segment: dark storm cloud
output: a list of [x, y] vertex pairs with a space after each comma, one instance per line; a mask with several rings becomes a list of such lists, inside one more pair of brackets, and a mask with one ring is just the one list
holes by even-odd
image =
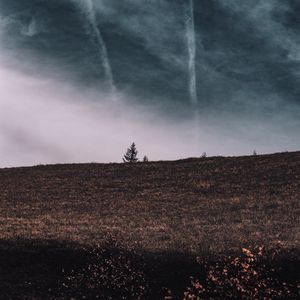
[[[297, 21], [297, 15], [296, 11], [300, 12], [296, 1], [219, 1], [204, 0], [194, 1], [197, 48], [197, 81], [199, 100], [199, 104], [211, 106], [215, 109], [235, 109], [248, 110], [255, 109], [258, 101], [270, 109], [274, 109], [278, 103], [278, 97], [282, 99], [282, 105], [299, 103], [299, 26], [293, 26]], [[122, 82], [127, 84], [131, 74], [133, 79], [132, 85], [142, 87], [143, 91], [157, 92], [167, 98], [187, 100], [187, 55], [183, 6], [186, 1], [107, 1], [98, 2], [99, 8], [105, 21], [109, 23], [107, 27], [103, 24], [104, 31], [113, 28], [112, 32], [107, 33], [107, 41], [116, 44], [109, 49], [117, 49], [118, 44], [125, 46], [134, 43], [123, 52], [111, 50], [112, 62], [118, 64], [118, 56], [125, 56], [126, 68], [121, 68]], [[128, 41], [122, 36], [118, 40], [114, 39], [116, 32], [123, 32]], [[162, 84], [151, 82], [152, 77]], [[134, 56], [128, 55], [133, 50]]]
[[[108, 145], [102, 154], [102, 161], [118, 160], [122, 153], [115, 149], [125, 148], [129, 138], [153, 151], [149, 155], [156, 159], [195, 155], [207, 151], [211, 154], [228, 154], [251, 153], [255, 147], [259, 152], [268, 152], [299, 148], [300, 104], [300, 5], [297, 0], [193, 0], [193, 11], [188, 0], [0, 0], [0, 74], [3, 81], [0, 85], [0, 102], [3, 120], [1, 133], [4, 143], [13, 144], [13, 148], [23, 145], [24, 152], [40, 153], [40, 161], [63, 161], [66, 154], [70, 160], [98, 159], [97, 152], [88, 148], [90, 141], [96, 137], [99, 142], [93, 144], [99, 148], [102, 140]], [[113, 88], [111, 94], [105, 87], [108, 80]], [[17, 119], [18, 126], [10, 126], [10, 119]], [[48, 83], [44, 86], [37, 78], [44, 78]], [[37, 88], [33, 89], [26, 84], [27, 80]], [[31, 117], [23, 119], [23, 111]], [[106, 105], [95, 108], [94, 103]], [[194, 29], [192, 25], [191, 13], [194, 17]], [[51, 119], [58, 119], [54, 127]], [[81, 133], [74, 139], [74, 131]], [[20, 149], [20, 165], [23, 156]], [[50, 137], [44, 135], [49, 129]], [[74, 91], [66, 94], [65, 89]], [[116, 114], [114, 105], [119, 106]], [[197, 94], [197, 101], [191, 100]]]
[[[184, 20], [180, 9], [181, 5], [175, 5], [170, 2], [160, 1], [151, 1], [143, 6], [139, 1], [130, 3], [119, 1], [94, 1], [96, 9], [96, 19], [106, 44], [113, 73], [117, 86], [139, 96], [169, 100], [187, 101], [187, 71], [185, 67], [187, 53], [184, 32]], [[20, 55], [19, 49], [22, 49], [22, 55], [27, 59], [34, 60], [43, 68], [60, 68], [62, 72], [68, 73], [70, 77], [76, 77], [90, 85], [97, 85], [103, 76], [98, 50], [85, 30], [85, 13], [80, 5], [81, 1], [30, 1], [22, 2], [13, 0], [9, 2], [1, 1], [4, 8], [1, 13], [6, 23], [6, 46], [14, 49]]]
[[299, 14], [299, 6], [292, 5], [293, 1], [248, 1], [240, 3], [236, 1], [228, 1], [219, 1], [222, 15], [227, 15], [227, 22], [221, 17], [219, 26], [224, 28], [218, 43], [222, 49], [226, 49], [224, 60], [229, 62], [221, 71], [230, 78], [244, 84], [243, 89], [250, 89], [262, 94], [262, 96], [275, 93], [283, 97], [287, 100], [299, 102], [299, 75], [300, 59], [299, 55], [300, 45], [299, 35], [300, 31], [295, 27], [291, 27], [291, 22], [295, 22], [295, 13], [293, 9], [298, 9]]
[[[283, 103], [299, 103], [300, 86], [299, 81], [300, 56], [299, 51], [299, 4], [295, 1], [264, 0], [244, 1], [203, 0], [194, 2], [197, 49], [197, 57], [196, 61], [198, 102], [203, 106], [226, 109], [251, 109], [257, 98], [273, 107], [271, 95], [282, 98]], [[146, 1], [128, 0], [99, 0], [94, 2], [96, 21], [106, 45], [110, 64], [117, 87], [144, 99], [156, 99], [161, 102], [181, 103], [188, 104], [188, 53], [186, 35], [184, 8], [187, 1], [150, 0]], [[57, 68], [84, 83], [97, 85], [105, 75], [97, 47], [87, 33], [84, 26], [86, 16], [80, 4], [85, 0], [44, 1], [40, 0], [20, 1], [15, 0], [7, 1], [1, 0], [1, 14], [7, 19], [7, 42], [10, 47], [22, 48], [22, 54], [49, 68]], [[237, 100], [236, 95], [241, 95], [241, 90], [245, 96]]]
[[12, 51], [12, 55], [23, 61], [35, 63], [42, 72], [51, 71], [57, 76], [62, 73], [66, 74], [73, 79], [78, 79], [87, 84], [97, 84], [104, 76], [104, 74], [99, 57], [98, 49], [86, 32], [83, 20], [84, 17], [73, 2], [56, 0], [49, 1], [37, 0], [24, 1], [12, 0], [12, 1], [1, 1], [1, 15], [5, 30], [5, 47]]
[[188, 81], [187, 66], [187, 54], [182, 1], [143, 1], [143, 3], [138, 1], [109, 1], [106, 0], [97, 2], [100, 15], [100, 23], [109, 51], [113, 70], [118, 70], [115, 77], [118, 85], [125, 88], [133, 89], [141, 96], [148, 98], [157, 98], [160, 100], [170, 100], [188, 103], [188, 89], [187, 85]]

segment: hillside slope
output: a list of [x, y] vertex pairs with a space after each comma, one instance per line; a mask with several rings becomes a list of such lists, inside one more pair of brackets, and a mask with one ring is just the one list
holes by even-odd
[[139, 244], [140, 248], [149, 251], [180, 251], [218, 253], [238, 252], [241, 246], [263, 244], [269, 247], [279, 244], [286, 248], [300, 248], [300, 152], [257, 156], [197, 158], [175, 161], [154, 162], [133, 164], [82, 164], [54, 165], [5, 169], [0, 169], [0, 239], [12, 241], [21, 239], [32, 240], [55, 240], [93, 245], [99, 243], [111, 235], [131, 245]]

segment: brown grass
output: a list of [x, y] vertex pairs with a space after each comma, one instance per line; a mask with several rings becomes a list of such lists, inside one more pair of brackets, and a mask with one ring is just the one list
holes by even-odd
[[141, 249], [148, 251], [187, 251], [193, 253], [222, 253], [237, 252], [245, 245], [264, 245], [269, 248], [278, 244], [287, 248], [299, 248], [300, 234], [299, 216], [300, 212], [300, 152], [270, 155], [228, 158], [217, 157], [211, 158], [190, 159], [172, 162], [156, 162], [132, 164], [90, 164], [58, 165], [5, 169], [0, 170], [0, 239], [13, 240], [17, 238], [29, 239], [71, 241], [91, 245], [101, 243], [107, 234], [122, 240], [132, 246], [138, 241]]

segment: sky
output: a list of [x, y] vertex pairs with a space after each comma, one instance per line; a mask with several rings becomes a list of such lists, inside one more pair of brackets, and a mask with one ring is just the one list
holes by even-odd
[[200, 157], [204, 151], [208, 156], [219, 155], [251, 155], [255, 149], [258, 154], [300, 150], [300, 3], [296, 0], [75, 0], [0, 0], [0, 167], [22, 166], [52, 163], [101, 162], [121, 162], [127, 148], [132, 142], [136, 143], [140, 160], [146, 154], [150, 160], [170, 160], [191, 157]]

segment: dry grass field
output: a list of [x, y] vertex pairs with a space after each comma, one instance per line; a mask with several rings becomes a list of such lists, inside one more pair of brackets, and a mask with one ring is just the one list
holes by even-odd
[[[113, 294], [115, 287], [102, 294], [101, 299], [159, 299], [163, 287], [173, 288], [175, 293], [168, 292], [164, 299], [177, 299], [189, 282], [189, 275], [204, 276], [203, 270], [194, 264], [196, 257], [205, 257], [213, 262], [223, 256], [239, 255], [242, 248], [264, 246], [266, 252], [280, 248], [280, 259], [286, 258], [284, 265], [288, 267], [285, 277], [299, 278], [298, 270], [291, 270], [291, 266], [299, 266], [300, 234], [300, 152], [276, 154], [238, 157], [221, 157], [195, 158], [182, 160], [128, 164], [80, 164], [54, 165], [0, 169], [0, 288], [4, 298], [36, 299], [51, 298], [79, 299], [96, 297], [98, 286], [91, 295], [88, 291], [92, 285], [88, 280], [74, 275], [74, 268], [87, 275], [86, 269], [87, 261], [97, 259], [104, 271], [110, 274], [123, 274], [123, 278], [131, 278], [132, 269], [136, 270], [133, 286], [143, 286], [143, 292], [125, 291], [131, 285], [127, 282], [122, 288], [124, 295], [118, 290]], [[101, 255], [108, 255], [116, 269], [101, 265]], [[72, 279], [72, 288], [62, 291], [63, 287], [70, 287], [65, 278]], [[97, 270], [98, 285], [101, 276]], [[147, 287], [153, 291], [147, 294]]]

